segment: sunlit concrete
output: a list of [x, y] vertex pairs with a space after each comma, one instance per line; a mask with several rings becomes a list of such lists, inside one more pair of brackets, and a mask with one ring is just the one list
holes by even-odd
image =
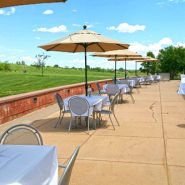
[[133, 95], [136, 101], [133, 104], [129, 95], [123, 96], [125, 102], [116, 105], [115, 110], [120, 126], [115, 123], [115, 129], [114, 131], [107, 116], [103, 116], [103, 121], [101, 125], [97, 125], [96, 131], [91, 119], [91, 129], [89, 133], [83, 124], [76, 128], [72, 128], [71, 132], [67, 132], [70, 116], [66, 114], [62, 123], [58, 128], [53, 128], [56, 122], [59, 114], [59, 110], [57, 104], [39, 110], [20, 118], [0, 126], [1, 133], [7, 128], [12, 125], [22, 123], [31, 124], [37, 128], [41, 133], [45, 145], [53, 145], [57, 146], [59, 162], [65, 162], [70, 156], [77, 145], [81, 145], [80, 151], [73, 170], [70, 184], [73, 185], [159, 185], [185, 185], [185, 107], [185, 98], [177, 93], [179, 81], [164, 81], [166, 82], [155, 83], [151, 85], [146, 85], [133, 90]]

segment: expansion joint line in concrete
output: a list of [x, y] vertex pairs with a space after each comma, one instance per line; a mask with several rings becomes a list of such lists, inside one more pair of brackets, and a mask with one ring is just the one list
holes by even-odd
[[160, 104], [161, 114], [162, 128], [163, 139], [164, 149], [165, 160], [164, 158], [165, 162], [165, 166], [167, 178], [168, 185], [171, 185], [170, 180], [169, 173], [168, 164], [167, 157], [167, 153], [166, 149], [167, 143], [165, 135], [164, 127], [163, 116], [163, 109], [162, 105], [161, 90], [161, 86], [160, 88], [161, 82], [157, 83], [160, 85], [158, 85], [159, 89]]

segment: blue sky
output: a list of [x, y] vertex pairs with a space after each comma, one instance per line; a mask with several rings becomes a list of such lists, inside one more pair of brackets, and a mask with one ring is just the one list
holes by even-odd
[[[79, 53], [74, 54], [70, 53], [56, 52], [46, 52], [36, 46], [64, 37], [73, 32], [80, 30], [85, 23], [88, 27], [88, 29], [98, 32], [107, 37], [109, 37], [131, 45], [129, 49], [145, 56], [147, 51], [151, 51], [157, 54], [160, 49], [172, 45], [176, 46], [178, 45], [185, 46], [185, 0], [121, 0], [116, 0], [112, 1], [106, 0], [95, 0], [91, 1], [83, 0], [69, 0], [65, 3], [59, 3], [45, 4], [22, 6], [0, 9], [0, 20], [1, 24], [0, 35], [0, 61], [5, 61], [14, 62], [23, 60], [28, 64], [34, 63], [36, 54], [40, 54], [44, 53], [50, 56], [46, 62], [49, 65], [59, 64], [60, 66], [79, 67], [84, 67], [84, 55]], [[103, 58], [97, 58], [88, 56], [88, 64], [92, 67], [114, 68], [114, 64]], [[128, 62], [128, 68], [134, 68], [134, 62]], [[119, 62], [118, 67], [124, 67], [124, 62]]]

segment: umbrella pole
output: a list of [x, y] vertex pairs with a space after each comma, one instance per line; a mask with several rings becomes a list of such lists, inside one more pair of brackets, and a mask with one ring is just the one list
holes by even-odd
[[126, 58], [125, 61], [125, 80], [127, 78], [126, 69]]
[[84, 44], [85, 54], [85, 89], [86, 97], [88, 94], [88, 89], [87, 76], [87, 46], [88, 45]]
[[116, 85], [116, 78], [117, 80], [116, 71], [117, 66], [116, 68], [117, 63], [116, 60], [116, 56], [115, 59], [115, 76], [114, 81]]
[[137, 76], [137, 62], [135, 60], [135, 76]]

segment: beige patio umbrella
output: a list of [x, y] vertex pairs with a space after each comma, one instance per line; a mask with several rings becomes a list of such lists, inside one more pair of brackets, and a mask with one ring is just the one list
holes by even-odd
[[118, 57], [124, 58], [125, 60], [125, 79], [126, 77], [126, 62], [128, 58], [133, 57], [140, 57], [138, 58], [142, 57], [142, 56], [138, 54], [127, 49], [128, 50], [118, 50], [110, 51], [102, 53], [95, 53], [91, 56], [101, 57], [105, 57], [112, 58], [115, 62], [115, 82], [116, 80], [116, 62]]
[[[115, 61], [115, 58], [109, 58], [108, 61], [114, 61], [115, 63], [115, 72], [116, 70], [116, 63], [119, 61], [134, 61], [138, 60], [136, 61], [143, 60], [145, 59], [141, 56], [137, 56], [139, 57], [117, 57]], [[126, 70], [125, 71], [125, 80], [126, 78]], [[126, 69], [126, 65], [125, 64], [125, 69]], [[116, 77], [115, 80], [116, 82]], [[116, 72], [115, 73], [116, 75]]]
[[32, 4], [48, 3], [60, 2], [64, 2], [68, 0], [0, 0], [0, 8], [3, 8], [13, 6], [25, 5]]
[[87, 52], [102, 52], [114, 50], [124, 49], [128, 49], [129, 45], [129, 44], [122, 43], [105, 37], [98, 33], [86, 29], [86, 26], [83, 26], [84, 29], [78, 32], [73, 33], [66, 37], [40, 46], [39, 47], [44, 49], [47, 51], [54, 51], [73, 52], [71, 53], [80, 52], [84, 52], [85, 54], [85, 84], [86, 96], [87, 94], [88, 85], [87, 80]]
[[137, 70], [137, 63], [140, 62], [159, 62], [159, 60], [155, 58], [149, 57], [143, 57], [145, 58], [135, 61], [135, 74], [138, 75], [136, 74]]

